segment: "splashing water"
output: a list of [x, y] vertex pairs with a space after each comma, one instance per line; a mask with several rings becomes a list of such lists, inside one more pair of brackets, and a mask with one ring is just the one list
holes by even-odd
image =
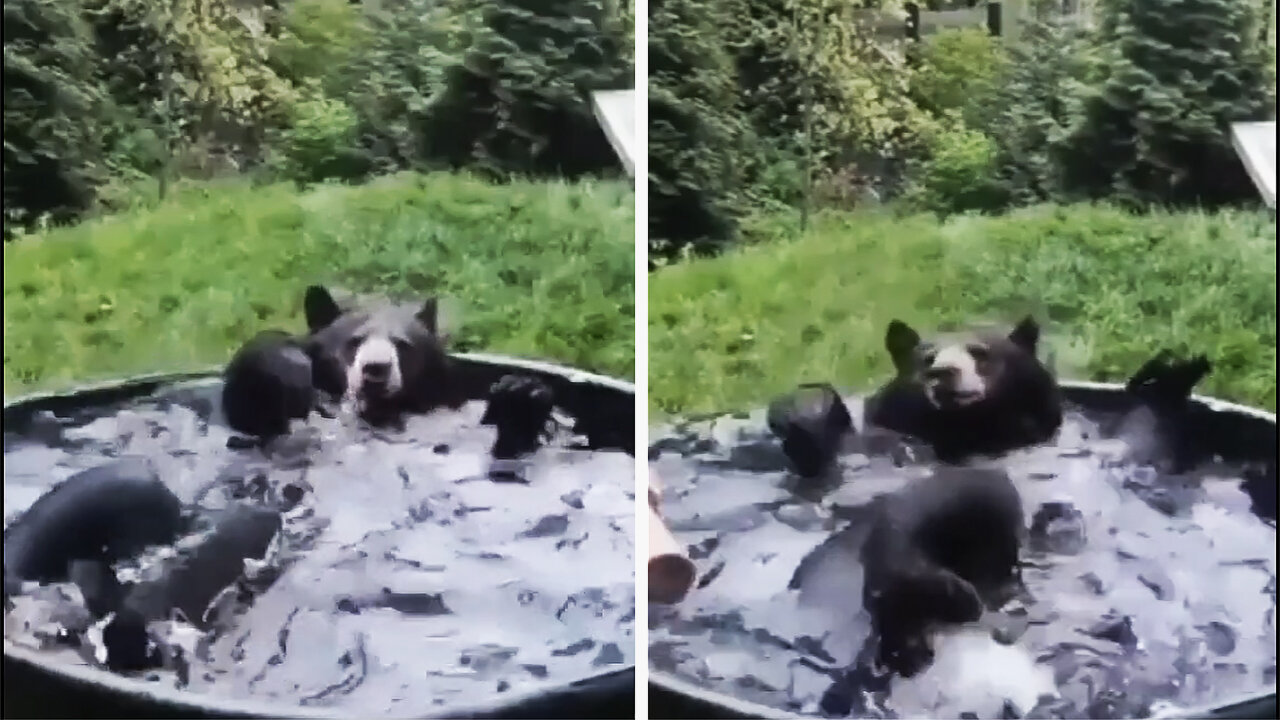
[[[932, 472], [929, 462], [912, 460], [905, 444], [841, 457], [838, 483], [803, 482], [786, 472], [786, 460], [759, 413], [680, 424], [654, 437], [650, 456], [666, 483], [662, 512], [698, 567], [699, 583], [679, 607], [650, 606], [650, 667], [716, 691], [779, 709], [813, 715], [885, 717], [1143, 717], [1163, 705], [1196, 706], [1275, 686], [1275, 526], [1253, 514], [1235, 470], [1216, 465], [1200, 469], [1191, 485], [1199, 493], [1187, 512], [1170, 515], [1132, 489], [1173, 481], [1128, 460], [1131, 440], [1101, 439], [1097, 423], [1077, 412], [1069, 413], [1055, 445], [1022, 450], [991, 462], [1007, 470], [1021, 493], [1028, 522], [1043, 503], [1069, 502], [1086, 530], [1082, 543], [1022, 549], [1023, 577], [1032, 600], [1007, 606], [999, 616], [1004, 639], [997, 643], [990, 624], [937, 631], [934, 663], [916, 677], [853, 683], [870, 627], [861, 602], [862, 575], [855, 548], [872, 498]], [[847, 401], [854, 417], [862, 417], [860, 400]], [[836, 532], [856, 542], [826, 542]]]
[[[229, 620], [207, 634], [171, 621], [162, 633], [185, 650], [183, 668], [149, 673], [150, 678], [209, 694], [306, 705], [346, 706], [365, 714], [411, 714], [456, 705], [487, 705], [497, 696], [552, 686], [633, 664], [634, 583], [633, 560], [634, 515], [633, 458], [621, 452], [573, 450], [563, 435], [524, 461], [507, 463], [518, 481], [498, 482], [489, 478], [494, 428], [479, 425], [484, 403], [410, 419], [404, 433], [375, 433], [317, 417], [268, 451], [227, 449], [228, 430], [214, 421], [217, 391], [176, 389], [140, 401], [57, 416], [40, 412], [21, 427], [4, 428], [6, 525], [53, 485], [76, 472], [125, 454], [150, 457], [169, 488], [188, 506], [210, 511], [234, 503], [267, 503], [285, 507], [283, 529], [264, 563], [247, 562], [247, 578], [263, 577], [251, 602], [235, 607]], [[79, 596], [74, 584], [60, 584], [19, 596], [4, 620], [7, 639], [58, 653], [69, 662], [84, 663], [100, 648], [65, 651], [65, 625], [74, 624]], [[154, 575], [172, 549], [160, 548], [116, 567], [121, 580]]]

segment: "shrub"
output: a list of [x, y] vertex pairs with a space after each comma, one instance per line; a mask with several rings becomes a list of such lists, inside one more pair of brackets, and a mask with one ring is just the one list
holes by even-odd
[[769, 3], [751, 2], [749, 12], [738, 13], [746, 24], [736, 41], [739, 66], [750, 70], [741, 75], [743, 104], [756, 132], [801, 157], [816, 177], [846, 177], [886, 194], [896, 190], [896, 162], [918, 151], [918, 135], [926, 119], [909, 95], [915, 73], [899, 54], [869, 28], [847, 21], [847, 0], [783, 0]]
[[285, 6], [281, 32], [270, 48], [271, 61], [283, 76], [300, 85], [310, 80], [319, 80], [322, 88], [329, 96], [339, 97], [350, 91], [351, 65], [369, 41], [368, 27], [364, 20], [362, 6], [343, 0], [294, 0]]
[[260, 159], [266, 134], [284, 123], [294, 94], [292, 86], [268, 64], [268, 40], [260, 30], [263, 13], [240, 6], [235, 0], [173, 0], [158, 5], [147, 0], [91, 0], [99, 5], [92, 10], [102, 75], [112, 78], [112, 95], [155, 128], [176, 153], [186, 144], [207, 144], [248, 164]]
[[9, 0], [4, 6], [3, 151], [5, 237], [9, 237], [15, 228], [48, 216], [55, 220], [68, 220], [89, 208], [104, 174], [101, 153], [103, 120], [108, 116], [110, 101], [105, 88], [96, 80], [92, 29], [81, 15], [76, 1]]
[[467, 17], [453, 0], [387, 0], [369, 12], [367, 42], [362, 52], [352, 60], [347, 74], [349, 90], [340, 96], [356, 112], [359, 122], [359, 144], [380, 173], [428, 164], [432, 140], [428, 134], [431, 105], [444, 89], [446, 69], [457, 61], [470, 40]]
[[911, 83], [912, 96], [921, 107], [940, 116], [956, 110], [972, 128], [985, 131], [990, 121], [993, 97], [1008, 69], [1008, 54], [998, 38], [993, 38], [986, 29], [972, 28], [945, 29], [928, 37], [918, 45], [917, 64]]
[[779, 209], [788, 206], [797, 207], [804, 203], [806, 187], [804, 175], [807, 157], [794, 141], [757, 136], [757, 150], [744, 169], [743, 184], [743, 197], [757, 210]]
[[280, 133], [273, 164], [279, 176], [301, 183], [307, 183], [330, 179], [348, 180], [357, 178], [370, 171], [370, 164], [356, 146], [358, 122], [355, 112], [342, 101], [326, 97], [318, 88], [313, 86], [305, 99], [298, 102], [291, 109], [291, 126]]
[[93, 207], [103, 183], [128, 184], [148, 174], [166, 175], [184, 161], [205, 174], [215, 162], [236, 168], [258, 161], [266, 133], [283, 122], [293, 89], [266, 64], [264, 38], [255, 26], [259, 13], [229, 0], [179, 0], [158, 4], [142, 0], [16, 0], [5, 5], [5, 220], [24, 224], [46, 214], [57, 220], [72, 220]]
[[473, 0], [474, 35], [461, 60], [447, 67], [441, 92], [432, 102], [426, 139], [432, 142], [431, 154], [447, 160], [453, 166], [474, 165], [501, 176], [515, 173], [574, 177], [619, 169], [618, 160], [593, 113], [589, 92], [631, 85], [632, 70], [623, 44], [627, 34], [619, 26], [617, 14], [602, 0]]
[[943, 214], [971, 211], [991, 211], [999, 209], [1005, 205], [1007, 198], [992, 178], [997, 149], [994, 141], [981, 132], [966, 126], [958, 111], [951, 111], [929, 135], [927, 140], [928, 154], [926, 159], [914, 163], [906, 201], [928, 211]]

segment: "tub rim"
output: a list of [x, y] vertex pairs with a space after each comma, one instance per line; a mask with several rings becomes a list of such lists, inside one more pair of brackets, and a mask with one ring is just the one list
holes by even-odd
[[[122, 696], [139, 703], [204, 717], [293, 718], [323, 720], [353, 717], [345, 706], [309, 706], [274, 703], [195, 692], [117, 674], [102, 668], [59, 661], [47, 653], [21, 645], [5, 637], [2, 642], [5, 661], [14, 661], [63, 683], [84, 687], [109, 695]], [[634, 687], [635, 661], [621, 667], [553, 682], [516, 692], [502, 694], [500, 702], [449, 705], [409, 714], [386, 714], [378, 717], [416, 719], [486, 717], [559, 695], [569, 696], [614, 687]], [[95, 381], [55, 390], [46, 390], [3, 399], [5, 411], [21, 405], [96, 392], [122, 391], [154, 385], [175, 389], [212, 382], [221, 376], [223, 365], [182, 372], [159, 372]], [[635, 383], [556, 363], [493, 353], [449, 353], [453, 359], [494, 369], [508, 368], [556, 376], [570, 383], [594, 385], [613, 392], [635, 396]]]
[[[648, 683], [665, 691], [734, 713], [734, 717], [770, 719], [783, 718], [808, 718], [817, 717], [789, 712], [702, 687], [668, 672], [654, 669], [651, 665], [648, 669]], [[1260, 703], [1270, 698], [1273, 703], [1277, 695], [1277, 683], [1272, 683], [1255, 692], [1233, 694], [1215, 702], [1186, 707], [1170, 707], [1152, 715], [1152, 720], [1189, 720], [1193, 718], [1220, 718], [1226, 710]], [[1193, 393], [1189, 398], [1213, 411], [1238, 413], [1277, 426], [1276, 413], [1229, 401]], [[1124, 383], [1072, 380], [1059, 380], [1058, 385], [1063, 390], [1103, 391], [1126, 392]], [[649, 655], [646, 647], [645, 658]]]

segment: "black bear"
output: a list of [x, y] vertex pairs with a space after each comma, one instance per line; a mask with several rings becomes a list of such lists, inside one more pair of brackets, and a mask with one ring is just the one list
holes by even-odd
[[1198, 465], [1212, 459], [1219, 444], [1210, 432], [1222, 427], [1213, 410], [1191, 399], [1192, 390], [1213, 368], [1203, 354], [1184, 360], [1174, 360], [1171, 351], [1162, 350], [1142, 365], [1126, 383], [1126, 394], [1131, 405], [1118, 419], [1109, 433], [1125, 439], [1125, 463], [1148, 467], [1156, 473], [1131, 473], [1126, 477], [1125, 486], [1153, 508], [1172, 516], [1181, 516], [1189, 513], [1194, 505], [1204, 499], [1201, 478], [1191, 471]]
[[139, 456], [123, 456], [105, 464], [78, 472], [45, 493], [3, 531], [5, 596], [18, 592], [22, 581], [52, 582], [66, 580], [69, 566], [76, 561], [114, 562], [152, 545], [165, 544], [175, 539], [185, 526], [180, 499], [163, 483], [151, 461]]
[[379, 303], [364, 307], [340, 305], [326, 288], [316, 285], [305, 290], [304, 309], [308, 329], [307, 350], [315, 369], [313, 373], [318, 390], [354, 401], [362, 418], [374, 425], [400, 421], [404, 413], [425, 413], [443, 407], [458, 408], [465, 399], [438, 325], [438, 304], [434, 297], [417, 306], [389, 303]]
[[1198, 416], [1206, 413], [1204, 407], [1190, 400], [1193, 389], [1213, 369], [1210, 362], [1203, 354], [1184, 360], [1174, 360], [1171, 351], [1162, 350], [1142, 365], [1126, 383], [1126, 391], [1137, 404], [1123, 418], [1117, 433], [1133, 442], [1133, 453], [1129, 460], [1160, 465], [1174, 473], [1186, 472], [1194, 465], [1207, 459], [1212, 453], [1202, 446], [1203, 423]]
[[222, 408], [227, 424], [238, 433], [267, 440], [288, 433], [290, 420], [306, 419], [317, 403], [315, 371], [305, 341], [278, 330], [267, 330], [253, 337], [234, 354], [224, 371], [222, 393]]
[[112, 597], [92, 599], [81, 585], [86, 601], [95, 600], [114, 614], [102, 628], [107, 667], [125, 671], [145, 670], [158, 665], [154, 645], [147, 629], [148, 622], [172, 618], [176, 609], [188, 623], [203, 630], [210, 629], [215, 616], [209, 614], [210, 607], [226, 589], [238, 583], [245, 574], [246, 560], [264, 560], [282, 527], [282, 520], [278, 512], [272, 509], [237, 503], [202, 518], [198, 542], [188, 545], [163, 561], [164, 569], [148, 580], [116, 588], [110, 586], [111, 577], [97, 590]]
[[994, 455], [1049, 441], [1058, 432], [1063, 416], [1061, 395], [1054, 376], [1036, 357], [1041, 329], [1032, 317], [1026, 317], [1007, 335], [976, 333], [947, 344], [924, 342], [916, 331], [899, 320], [890, 321], [884, 342], [897, 372], [894, 378], [867, 400], [865, 415], [866, 423], [917, 438], [930, 445], [941, 462], [957, 462], [971, 455]]
[[781, 440], [783, 451], [797, 473], [805, 477], [816, 477], [833, 466], [844, 439], [855, 434], [851, 414], [833, 386], [822, 383], [802, 384], [793, 392], [775, 399], [768, 407], [767, 424], [771, 432]]
[[881, 496], [873, 502], [869, 531], [860, 553], [864, 569], [863, 604], [869, 614], [878, 644], [877, 661], [889, 670], [908, 678], [930, 663], [934, 655], [928, 638], [935, 625], [977, 621], [986, 609], [1000, 606], [1018, 587], [1020, 576], [1017, 557], [1026, 531], [1021, 497], [1005, 472], [985, 468], [943, 467], [931, 476], [914, 482], [897, 492]]
[[490, 387], [488, 403], [480, 421], [482, 425], [494, 426], [497, 430], [497, 437], [490, 453], [496, 459], [511, 459], [536, 451], [546, 433], [554, 410], [554, 395], [552, 389], [544, 382], [534, 377], [519, 375], [505, 375]]

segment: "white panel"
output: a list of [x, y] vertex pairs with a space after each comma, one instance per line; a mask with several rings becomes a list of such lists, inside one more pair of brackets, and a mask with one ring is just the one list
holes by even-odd
[[1268, 207], [1275, 210], [1276, 188], [1276, 121], [1236, 123], [1231, 126], [1233, 143], [1237, 152]]
[[596, 115], [604, 129], [612, 145], [622, 161], [629, 175], [634, 176], [634, 162], [639, 143], [635, 123], [635, 90], [616, 90], [591, 93]]

